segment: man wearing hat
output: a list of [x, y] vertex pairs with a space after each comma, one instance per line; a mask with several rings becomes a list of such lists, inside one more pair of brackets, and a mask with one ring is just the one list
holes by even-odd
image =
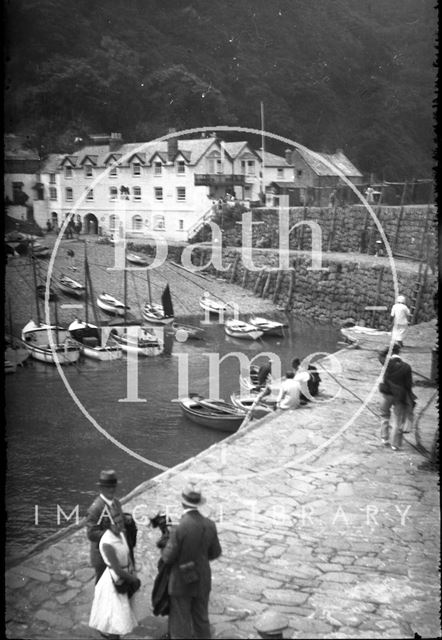
[[210, 625], [208, 615], [208, 606], [211, 587], [211, 575], [210, 562], [221, 555], [221, 548], [215, 523], [200, 513], [198, 509], [205, 501], [196, 482], [190, 482], [183, 490], [181, 500], [184, 512], [178, 525], [172, 528], [168, 542], [162, 552], [162, 560], [171, 567], [168, 589], [170, 596], [169, 631], [171, 639], [199, 638], [210, 639]]
[[99, 543], [102, 536], [106, 530], [116, 521], [124, 521], [123, 511], [120, 502], [115, 497], [116, 490], [118, 481], [114, 470], [102, 470], [98, 482], [100, 493], [89, 508], [87, 512], [86, 524], [87, 530], [87, 537], [91, 541], [90, 552], [91, 563], [95, 571], [96, 576], [95, 585], [105, 570], [106, 566], [99, 550]]

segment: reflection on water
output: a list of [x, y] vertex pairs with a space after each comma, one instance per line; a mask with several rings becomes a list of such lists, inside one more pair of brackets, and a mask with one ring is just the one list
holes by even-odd
[[[127, 361], [97, 362], [85, 358], [79, 365], [62, 368], [84, 414], [68, 392], [55, 367], [34, 361], [6, 378], [7, 464], [6, 504], [8, 513], [7, 536], [11, 549], [31, 545], [66, 525], [66, 518], [78, 505], [79, 517], [83, 516], [96, 491], [96, 482], [101, 468], [114, 468], [121, 480], [118, 494], [125, 495], [142, 482], [160, 473], [158, 469], [136, 459], [108, 439], [107, 434], [141, 456], [166, 467], [171, 467], [224, 438], [226, 434], [196, 425], [183, 417], [179, 405], [173, 401], [186, 390], [207, 395], [216, 393], [215, 362], [229, 354], [244, 353], [251, 359], [264, 352], [270, 352], [280, 357], [283, 373], [295, 355], [301, 358], [318, 351], [335, 352], [338, 334], [335, 328], [302, 324], [292, 322], [284, 337], [249, 342], [225, 336], [223, 327], [216, 324], [205, 326], [205, 340], [179, 343], [173, 339], [165, 356], [138, 359], [138, 377], [128, 379]], [[230, 355], [220, 364], [219, 397], [229, 400], [231, 392], [238, 391], [240, 370], [237, 357]], [[199, 325], [200, 318], [188, 318], [189, 323]], [[86, 417], [87, 412], [98, 425], [94, 426]]]

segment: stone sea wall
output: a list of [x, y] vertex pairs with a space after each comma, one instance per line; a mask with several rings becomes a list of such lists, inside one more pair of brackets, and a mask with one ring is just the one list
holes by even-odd
[[[279, 256], [276, 250], [253, 251], [253, 269], [245, 267], [241, 250], [230, 248], [223, 251], [223, 265], [231, 265], [226, 271], [216, 270], [216, 276], [253, 291], [255, 295], [269, 299], [279, 308], [298, 316], [306, 317], [320, 322], [331, 321], [338, 325], [349, 318], [386, 331], [391, 328], [390, 310], [394, 300], [394, 280], [389, 261], [385, 258], [351, 255], [323, 254], [321, 262], [321, 270], [311, 270], [312, 262], [311, 252], [291, 252], [289, 259], [290, 269], [279, 269]], [[414, 323], [428, 321], [435, 317], [434, 297], [438, 285], [437, 276], [429, 268], [425, 274], [422, 268], [420, 277], [418, 265], [396, 265], [399, 291], [407, 296], [407, 302], [411, 307], [418, 302]], [[195, 249], [195, 259], [200, 264], [208, 263], [211, 258], [211, 249]], [[386, 311], [374, 312], [365, 308], [372, 306], [386, 306]]]
[[[288, 214], [289, 243], [290, 249], [307, 250], [311, 248], [311, 232], [306, 224], [298, 224], [304, 222], [314, 222], [319, 225], [322, 237], [321, 242], [323, 251], [344, 252], [380, 253], [386, 255], [384, 243], [374, 220], [363, 204], [339, 207], [297, 207], [289, 209]], [[430, 263], [436, 259], [437, 249], [437, 225], [436, 210], [433, 205], [409, 205], [403, 206], [373, 206], [376, 216], [386, 236], [393, 253], [417, 259], [426, 258]], [[287, 216], [287, 210], [280, 212], [274, 209], [254, 209], [252, 213], [253, 229], [252, 246], [267, 248], [279, 246], [279, 215]], [[233, 224], [230, 230], [223, 233], [224, 244], [239, 246], [244, 245], [240, 225]]]

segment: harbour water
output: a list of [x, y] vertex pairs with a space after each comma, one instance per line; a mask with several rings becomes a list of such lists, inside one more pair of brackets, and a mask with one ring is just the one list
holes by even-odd
[[[170, 354], [138, 360], [135, 394], [133, 374], [128, 374], [127, 361], [101, 362], [85, 359], [77, 366], [63, 367], [68, 385], [62, 380], [56, 367], [30, 360], [14, 374], [7, 376], [5, 384], [7, 461], [6, 483], [7, 535], [8, 554], [22, 551], [74, 521], [74, 515], [67, 523], [67, 519], [76, 509], [81, 519], [97, 491], [96, 482], [101, 468], [114, 468], [121, 480], [118, 494], [123, 495], [162, 471], [146, 461], [165, 467], [174, 466], [224, 438], [227, 434], [196, 425], [184, 417], [177, 402], [172, 402], [183, 392], [186, 370], [188, 391], [210, 396], [213, 389], [209, 365], [209, 359], [242, 352], [250, 359], [266, 351], [279, 356], [284, 373], [294, 356], [303, 357], [319, 352], [332, 353], [336, 351], [340, 333], [335, 327], [292, 321], [286, 329], [284, 338], [249, 341], [229, 338], [219, 324], [202, 325], [200, 316], [185, 321], [205, 328], [205, 339], [201, 341], [171, 342]], [[240, 369], [237, 357], [227, 357], [219, 367], [219, 397], [228, 400], [231, 393], [239, 390]]]

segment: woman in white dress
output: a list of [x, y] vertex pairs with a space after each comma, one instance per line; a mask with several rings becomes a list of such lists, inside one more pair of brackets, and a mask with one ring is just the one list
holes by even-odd
[[116, 590], [115, 583], [124, 581], [139, 586], [139, 581], [134, 572], [130, 557], [129, 548], [125, 536], [123, 522], [115, 518], [115, 522], [103, 535], [100, 541], [99, 548], [107, 567], [95, 587], [94, 596], [89, 622], [89, 626], [99, 631], [103, 637], [111, 638], [117, 640], [123, 635], [130, 633], [138, 624], [132, 609], [130, 600], [127, 593], [120, 593]]
[[405, 304], [406, 300], [404, 295], [398, 295], [396, 301], [391, 310], [391, 316], [393, 319], [392, 337], [395, 343], [399, 344], [400, 347], [403, 347], [403, 342], [408, 326], [411, 315], [409, 308]]

